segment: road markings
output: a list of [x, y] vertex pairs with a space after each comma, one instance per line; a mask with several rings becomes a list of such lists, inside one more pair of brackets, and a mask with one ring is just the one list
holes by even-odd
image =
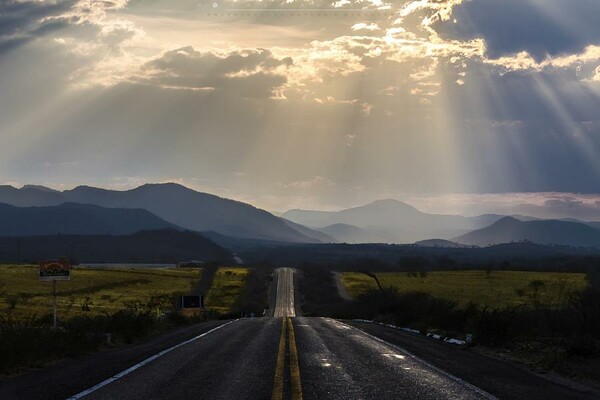
[[298, 360], [298, 353], [296, 345], [294, 328], [291, 317], [282, 318], [282, 323], [274, 381], [273, 390], [271, 400], [282, 400], [284, 392], [285, 359], [286, 353], [286, 336], [290, 354], [289, 363], [291, 382], [290, 387], [291, 400], [302, 400], [303, 397], [302, 392], [300, 372]]
[[290, 355], [290, 364], [291, 386], [291, 394], [292, 400], [302, 400], [302, 392], [300, 374], [299, 366], [298, 361], [298, 354], [296, 345], [295, 336], [292, 320], [288, 316], [287, 320], [289, 331]]
[[218, 326], [204, 333], [187, 340], [162, 351], [129, 368], [98, 384], [67, 399], [68, 400], [75, 400], [80, 399], [125, 376], [144, 366], [170, 352], [195, 341], [229, 325], [240, 320], [237, 319]]
[[402, 347], [395, 345], [375, 336], [370, 334], [359, 328], [354, 326], [350, 326], [340, 321], [328, 318], [325, 319], [336, 324], [344, 325], [363, 334], [364, 335], [378, 342], [395, 349], [400, 352], [405, 354], [416, 361], [425, 365], [451, 380], [472, 390], [483, 397], [489, 400], [498, 400], [498, 398], [478, 387], [435, 366], [410, 352]]
[[286, 322], [285, 318], [282, 318], [282, 324], [278, 352], [276, 368], [274, 380], [274, 385], [271, 400], [282, 400], [283, 396], [283, 386], [284, 374], [286, 335]]

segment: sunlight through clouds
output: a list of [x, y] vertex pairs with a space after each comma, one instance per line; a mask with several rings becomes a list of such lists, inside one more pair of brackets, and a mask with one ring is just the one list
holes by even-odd
[[[208, 2], [158, 0], [154, 2], [63, 0], [50, 5], [32, 1], [0, 5], [0, 90], [18, 95], [0, 100], [0, 117], [4, 119], [3, 135], [14, 151], [1, 158], [2, 180], [19, 181], [28, 175], [45, 182], [52, 175], [65, 176], [63, 184], [80, 181], [90, 173], [108, 181], [115, 176], [146, 176], [149, 181], [161, 179], [207, 179], [237, 198], [258, 198], [262, 192], [273, 192], [268, 202], [279, 203], [301, 187], [306, 201], [333, 205], [342, 198], [348, 205], [387, 193], [592, 192], [600, 191], [600, 121], [595, 111], [600, 104], [600, 31], [588, 25], [588, 15], [600, 10], [587, 0], [574, 0], [568, 8], [556, 0], [495, 1], [485, 0], [348, 1], [335, 3], [320, 1], [221, 1], [214, 12]], [[237, 15], [226, 11], [237, 7], [290, 10], [315, 9], [356, 11], [337, 15]], [[36, 149], [42, 146], [68, 161], [84, 165], [79, 171], [52, 163]], [[107, 162], [100, 158], [106, 143], [118, 143]], [[544, 37], [526, 28], [544, 22]], [[155, 159], [155, 164], [141, 170], [136, 160]], [[507, 18], [513, 15], [517, 40], [507, 28]], [[323, 182], [298, 187], [317, 178]], [[244, 170], [244, 180], [233, 174]], [[42, 76], [42, 65], [51, 65]]]

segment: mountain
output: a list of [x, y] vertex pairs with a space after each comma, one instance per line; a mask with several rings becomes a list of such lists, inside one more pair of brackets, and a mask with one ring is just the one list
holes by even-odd
[[44, 206], [52, 206], [59, 205], [65, 202], [63, 195], [59, 192], [53, 190], [42, 186], [27, 185], [20, 189], [15, 188], [7, 185], [0, 185], [0, 203], [8, 204], [21, 207]]
[[338, 241], [334, 237], [329, 235], [322, 230], [316, 230], [308, 228], [303, 225], [295, 223], [291, 221], [281, 218], [284, 222], [287, 225], [298, 232], [308, 237], [313, 239], [317, 242], [328, 243], [335, 243]]
[[458, 237], [452, 240], [462, 244], [483, 246], [502, 243], [528, 241], [539, 244], [548, 245], [558, 245], [578, 247], [600, 247], [600, 231], [582, 223], [556, 220], [526, 221], [520, 221], [512, 217], [505, 217], [488, 227], [476, 230], [467, 234]]
[[96, 206], [71, 203], [65, 203], [59, 206], [39, 207], [17, 207], [5, 204], [0, 204], [0, 236], [21, 236], [67, 234], [83, 235], [104, 234], [121, 235], [130, 234], [144, 230], [169, 229], [179, 229], [175, 225], [165, 221], [145, 210], [139, 209], [128, 209], [104, 208]]
[[[338, 224], [350, 225], [356, 228], [366, 229], [364, 236], [358, 235], [358, 231], [354, 229], [352, 235], [353, 241], [370, 242], [367, 230], [371, 234], [375, 232], [386, 242], [399, 243], [409, 243], [434, 237], [448, 239], [491, 224], [503, 217], [498, 215], [484, 215], [476, 217], [431, 214], [425, 213], [405, 203], [394, 200], [379, 200], [366, 205], [334, 212], [291, 210], [281, 215], [285, 218], [294, 222], [314, 228], [323, 228]], [[342, 233], [349, 232], [349, 228], [343, 229], [339, 227], [324, 232], [331, 234], [336, 230], [342, 230]], [[335, 238], [344, 241], [340, 236]]]
[[131, 235], [59, 235], [16, 237], [0, 237], [0, 262], [14, 262], [18, 260], [19, 248], [21, 260], [27, 263], [36, 263], [44, 259], [53, 259], [72, 256], [76, 261], [88, 263], [175, 263], [192, 260], [211, 261], [223, 263], [233, 263], [233, 258], [230, 252], [196, 232], [168, 229], [164, 230], [138, 232]]
[[281, 219], [265, 211], [247, 204], [196, 191], [177, 184], [169, 183], [165, 184], [147, 184], [131, 190], [119, 191], [82, 186], [61, 192], [53, 191], [51, 189], [29, 186], [19, 189], [9, 186], [0, 186], [0, 202], [18, 206], [50, 206], [70, 202], [94, 205], [111, 208], [134, 208], [143, 209], [173, 224], [186, 229], [200, 231], [212, 231], [233, 237], [292, 242], [308, 243], [320, 241], [296, 231]]
[[366, 228], [361, 228], [348, 224], [338, 223], [323, 228], [319, 228], [320, 231], [335, 238], [340, 242], [345, 243], [390, 243], [394, 242], [394, 238], [388, 233]]
[[590, 226], [595, 229], [600, 230], [600, 222], [587, 222], [589, 223], [585, 223], [589, 226]]
[[441, 239], [428, 239], [430, 240], [425, 240], [414, 243], [415, 246], [421, 247], [432, 248], [430, 247], [437, 248], [468, 248], [469, 246], [455, 242], [447, 240]]

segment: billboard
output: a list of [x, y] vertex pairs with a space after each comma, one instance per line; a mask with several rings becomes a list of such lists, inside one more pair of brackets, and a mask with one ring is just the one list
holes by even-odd
[[66, 280], [70, 280], [70, 265], [69, 261], [63, 260], [58, 261], [54, 260], [55, 261], [41, 261], [39, 267], [39, 277], [40, 281], [49, 281]]

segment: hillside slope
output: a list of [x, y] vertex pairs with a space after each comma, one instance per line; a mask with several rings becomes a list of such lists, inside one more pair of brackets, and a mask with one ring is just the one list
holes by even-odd
[[527, 241], [540, 244], [549, 245], [558, 245], [578, 247], [600, 247], [600, 231], [582, 223], [565, 221], [552, 220], [530, 221], [520, 221], [511, 217], [505, 217], [488, 227], [474, 231], [456, 238], [452, 240], [463, 244], [484, 246], [494, 244]]
[[320, 241], [304, 235], [291, 227], [282, 220], [266, 211], [259, 209], [247, 204], [196, 191], [177, 184], [169, 183], [167, 184], [148, 184], [126, 191], [118, 191], [81, 186], [74, 189], [60, 192], [41, 187], [29, 186], [19, 189], [8, 186], [0, 186], [0, 202], [20, 206], [49, 206], [70, 202], [113, 208], [132, 208], [143, 209], [173, 224], [186, 229], [200, 231], [213, 231], [233, 237], [307, 243]]
[[144, 230], [169, 229], [179, 229], [175, 225], [165, 221], [149, 212], [141, 209], [131, 209], [105, 208], [97, 206], [71, 203], [65, 203], [59, 206], [39, 207], [17, 207], [5, 204], [0, 204], [0, 236], [25, 236], [63, 234], [86, 235], [103, 234], [122, 235], [129, 234]]

